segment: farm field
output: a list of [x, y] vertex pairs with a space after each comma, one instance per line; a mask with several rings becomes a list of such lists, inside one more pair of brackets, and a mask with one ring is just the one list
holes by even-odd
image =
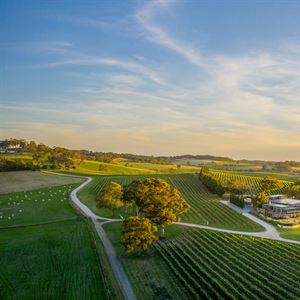
[[[107, 299], [108, 291], [113, 299], [123, 299], [108, 261], [103, 246], [94, 229], [87, 221], [80, 217], [70, 205], [69, 199], [70, 191], [79, 184], [66, 185], [43, 188], [37, 190], [0, 195], [0, 299]], [[53, 175], [60, 179], [68, 178], [61, 176]], [[19, 176], [25, 176], [20, 171]]]
[[132, 162], [121, 162], [118, 164], [125, 166], [143, 169], [151, 170], [157, 173], [194, 173], [198, 172], [199, 173], [201, 168], [193, 166], [183, 165], [182, 164], [179, 168], [176, 164], [158, 164], [152, 163]]
[[[235, 180], [240, 181], [249, 187], [248, 193], [252, 194], [256, 194], [259, 190], [260, 186], [260, 181], [264, 178], [262, 177], [250, 176], [246, 175], [242, 175], [238, 173], [229, 172], [221, 171], [211, 170], [212, 174], [223, 184], [226, 185], [226, 183], [230, 180]], [[291, 184], [291, 182], [282, 180], [283, 184], [284, 184], [283, 188], [273, 191], [274, 194], [279, 193], [284, 193], [285, 191], [285, 187], [286, 187]]]
[[76, 183], [71, 185], [66, 185], [62, 186], [45, 188], [31, 191], [0, 195], [0, 227], [25, 225], [49, 222], [78, 218], [77, 217], [69, 203], [69, 194], [77, 185]]
[[[139, 257], [135, 255], [126, 254], [123, 247], [120, 242], [122, 226], [120, 223], [112, 223], [108, 224], [104, 224], [103, 226], [109, 238], [118, 254], [118, 257], [122, 264], [127, 276], [131, 283], [138, 300], [149, 300], [156, 299], [160, 300], [171, 299], [186, 299], [187, 292], [173, 273], [171, 269], [169, 269], [159, 255], [153, 250], [155, 249], [150, 250], [149, 255]], [[173, 225], [166, 228], [166, 235], [169, 239], [179, 234], [185, 228]]]
[[282, 172], [264, 171], [259, 171], [249, 172], [239, 171], [238, 174], [242, 175], [260, 177], [273, 177], [278, 179], [281, 180], [294, 182], [295, 181], [300, 177], [298, 176], [293, 174], [293, 175], [287, 172]]
[[[211, 194], [207, 190], [201, 183], [199, 179], [193, 174], [179, 174], [169, 175], [164, 174], [160, 175], [151, 175], [152, 177], [161, 178], [165, 180], [180, 191], [187, 202], [192, 206], [188, 213], [182, 215], [182, 221], [193, 223], [234, 230], [247, 231], [260, 231], [264, 230], [261, 226], [253, 222], [247, 218], [239, 214], [220, 202], [218, 197]], [[108, 217], [112, 217], [112, 214], [110, 210], [96, 207], [95, 199], [98, 193], [111, 181], [115, 181], [123, 184], [127, 184], [134, 180], [142, 180], [150, 176], [142, 175], [144, 176], [103, 176], [95, 177], [91, 183], [79, 192], [79, 196], [83, 203], [87, 205], [96, 213], [102, 216]], [[135, 212], [134, 208], [129, 209], [120, 209], [115, 217], [117, 217], [121, 214], [124, 217]]]
[[165, 240], [155, 243], [155, 247], [169, 268], [177, 277], [184, 289], [188, 291], [187, 299], [282, 299], [299, 299], [300, 295], [299, 277], [300, 273], [300, 245], [285, 243], [264, 239], [203, 230], [190, 229], [185, 231], [172, 240]]
[[106, 293], [104, 284], [99, 271], [94, 251], [92, 247], [87, 226], [83, 220], [78, 219], [76, 220], [59, 222], [40, 226], [36, 226], [21, 228], [5, 229], [1, 229], [0, 242], [0, 299], [106, 299]]
[[54, 174], [36, 171], [15, 171], [13, 172], [0, 172], [0, 194], [20, 192], [21, 191], [27, 191], [45, 187], [55, 186], [59, 186], [67, 184], [76, 183], [82, 182], [84, 180], [81, 178], [58, 176]]

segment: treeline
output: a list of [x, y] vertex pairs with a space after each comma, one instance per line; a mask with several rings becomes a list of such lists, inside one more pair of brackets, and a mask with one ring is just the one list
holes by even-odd
[[245, 204], [244, 198], [243, 195], [238, 195], [231, 193], [230, 196], [230, 202], [236, 205], [241, 208], [244, 208]]
[[[124, 160], [128, 160], [134, 162], [144, 162], [166, 164], [170, 162], [167, 158], [133, 154], [125, 153], [103, 152], [99, 152], [82, 149], [83, 150], [71, 150], [66, 148], [60, 147], [50, 147], [42, 143], [37, 143], [34, 141], [27, 141], [23, 139], [8, 139], [6, 140], [0, 141], [0, 148], [4, 153], [6, 149], [7, 150], [11, 150], [15, 153], [26, 153], [34, 155], [38, 157], [43, 155], [45, 156], [51, 154], [53, 156], [52, 160], [59, 164], [60, 158], [57, 156], [67, 156], [71, 158], [83, 160], [91, 160], [105, 162], [110, 163], [117, 159]], [[70, 160], [67, 164], [70, 164]]]
[[27, 161], [20, 159], [12, 159], [0, 158], [0, 172], [12, 171], [31, 170], [38, 170], [39, 168], [40, 167], [36, 165], [31, 161]]
[[208, 167], [202, 167], [200, 172], [199, 177], [200, 181], [206, 186], [209, 191], [220, 196], [222, 196], [225, 192], [225, 190], [220, 181], [217, 180], [210, 171]]

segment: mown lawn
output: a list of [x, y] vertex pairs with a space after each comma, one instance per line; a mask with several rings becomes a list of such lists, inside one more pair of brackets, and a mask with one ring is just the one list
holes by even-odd
[[276, 227], [281, 237], [287, 239], [295, 240], [300, 241], [300, 228], [290, 228], [292, 229], [280, 228]]

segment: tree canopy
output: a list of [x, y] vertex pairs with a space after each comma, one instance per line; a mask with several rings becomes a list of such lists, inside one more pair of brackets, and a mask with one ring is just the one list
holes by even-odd
[[136, 216], [132, 216], [123, 222], [122, 241], [123, 245], [124, 245], [127, 252], [131, 252], [137, 250], [140, 252], [145, 252], [152, 243], [153, 241], [158, 240], [154, 233], [157, 231], [157, 227], [151, 223], [151, 222], [148, 218]]
[[114, 182], [110, 182], [103, 190], [99, 195], [96, 201], [97, 201], [97, 205], [99, 208], [103, 207], [111, 209], [114, 215], [116, 209], [121, 208], [124, 204], [123, 200], [122, 202], [123, 191], [122, 186], [118, 183]]
[[[177, 189], [173, 188], [165, 181], [161, 179], [148, 178], [142, 182], [136, 182], [131, 185], [132, 186], [125, 191], [123, 198], [129, 199], [133, 199], [139, 209], [139, 213], [142, 213], [146, 217], [156, 224], [161, 226], [161, 236], [165, 235], [164, 234], [164, 226], [180, 220], [179, 215], [187, 211], [190, 207], [182, 197], [180, 193]], [[127, 191], [128, 195], [125, 195]]]

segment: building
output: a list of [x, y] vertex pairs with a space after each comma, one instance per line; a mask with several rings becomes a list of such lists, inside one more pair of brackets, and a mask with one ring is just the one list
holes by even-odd
[[300, 216], [300, 200], [284, 198], [283, 195], [272, 195], [269, 199], [269, 201], [263, 205], [264, 214], [267, 216], [274, 218], [287, 218]]

